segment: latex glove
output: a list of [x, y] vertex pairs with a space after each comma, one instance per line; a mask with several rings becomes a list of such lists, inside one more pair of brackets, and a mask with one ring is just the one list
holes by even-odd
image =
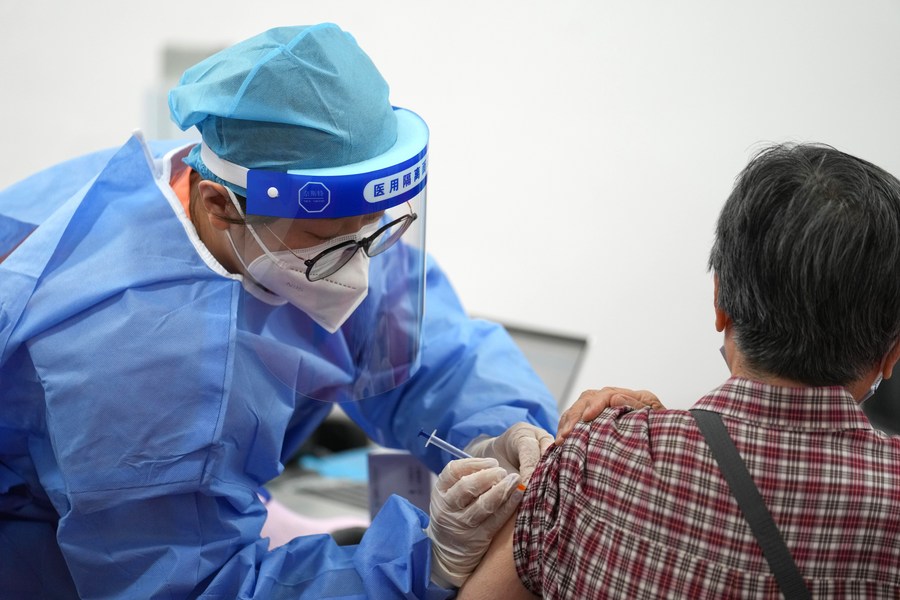
[[466, 447], [466, 451], [474, 457], [487, 457], [496, 458], [501, 466], [510, 472], [517, 472], [521, 477], [523, 482], [527, 482], [537, 465], [544, 451], [552, 445], [553, 437], [543, 429], [527, 423], [515, 423], [505, 432], [499, 436], [493, 437], [482, 436], [475, 439]]
[[586, 422], [593, 420], [604, 410], [609, 407], [624, 406], [640, 409], [644, 408], [665, 409], [655, 394], [646, 390], [634, 390], [617, 387], [605, 387], [599, 390], [587, 390], [581, 393], [576, 402], [561, 415], [555, 445], [561, 445], [566, 435], [568, 435], [579, 421]]
[[430, 520], [426, 533], [432, 541], [432, 580], [445, 587], [459, 587], [477, 567], [495, 535], [515, 511], [524, 493], [524, 486], [519, 486], [519, 475], [508, 473], [494, 459], [470, 458], [451, 461], [440, 474], [430, 499]]

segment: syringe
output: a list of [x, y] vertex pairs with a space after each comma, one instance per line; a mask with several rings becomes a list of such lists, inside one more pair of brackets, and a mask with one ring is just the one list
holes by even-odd
[[[436, 428], [429, 436], [425, 431], [420, 429], [419, 436], [427, 439], [425, 445], [433, 444], [449, 453], [453, 456], [460, 459], [465, 458], [473, 458], [471, 455], [462, 450], [437, 436], [436, 435]], [[524, 484], [520, 482], [516, 486], [518, 490], [525, 491], [526, 488]]]
[[436, 435], [436, 428], [429, 436], [425, 431], [420, 429], [419, 436], [427, 439], [425, 446], [432, 444], [444, 450], [453, 456], [460, 459], [465, 458], [472, 458], [472, 456], [464, 451], [437, 436]]

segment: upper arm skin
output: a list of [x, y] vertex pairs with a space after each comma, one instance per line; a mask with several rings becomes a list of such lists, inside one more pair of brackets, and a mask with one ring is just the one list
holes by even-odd
[[538, 597], [530, 593], [519, 580], [513, 558], [513, 534], [516, 518], [514, 513], [493, 539], [489, 549], [476, 569], [459, 590], [458, 600], [493, 600], [500, 598], [507, 600], [531, 600]]

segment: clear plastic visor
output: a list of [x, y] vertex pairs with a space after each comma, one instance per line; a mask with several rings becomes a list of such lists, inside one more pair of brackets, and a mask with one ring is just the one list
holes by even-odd
[[200, 155], [209, 171], [247, 193], [243, 204], [228, 187], [241, 222], [229, 226], [228, 237], [242, 272], [245, 294], [240, 315], [239, 342], [251, 348], [252, 352], [278, 381], [306, 397], [327, 401], [351, 401], [383, 394], [404, 382], [418, 369], [425, 285], [425, 222], [428, 130], [423, 120], [410, 111], [395, 108], [398, 135], [395, 144], [382, 154], [358, 163], [328, 168], [284, 172], [245, 168], [222, 160], [202, 144]]
[[241, 319], [250, 346], [273, 376], [296, 392], [313, 399], [336, 402], [357, 400], [382, 394], [405, 382], [418, 368], [424, 300], [425, 276], [425, 186], [417, 195], [390, 208], [356, 216], [327, 219], [289, 219], [247, 215], [247, 225], [235, 224], [228, 230], [245, 277]]

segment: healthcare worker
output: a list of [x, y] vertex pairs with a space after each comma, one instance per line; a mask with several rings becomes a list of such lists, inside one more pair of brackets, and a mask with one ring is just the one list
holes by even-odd
[[0, 192], [0, 523], [0, 597], [164, 598], [338, 598], [449, 597], [453, 592], [433, 583], [453, 583], [457, 574], [452, 553], [432, 556], [427, 515], [397, 497], [385, 504], [358, 546], [339, 546], [327, 535], [299, 537], [272, 550], [260, 533], [267, 514], [258, 492], [338, 402], [378, 445], [409, 449], [437, 473], [452, 458], [422, 444], [417, 432], [423, 427], [487, 460], [467, 459], [441, 485], [442, 503], [429, 531], [451, 545], [492, 526], [483, 510], [512, 513], [518, 480], [528, 477], [557, 423], [555, 402], [501, 327], [467, 318], [445, 275], [424, 251], [428, 129], [415, 113], [390, 105], [387, 84], [351, 36], [332, 24], [272, 29], [214, 55], [188, 70], [168, 97], [173, 118], [182, 129], [198, 128], [201, 143], [147, 142], [137, 133], [119, 149], [96, 152], [50, 168]]

